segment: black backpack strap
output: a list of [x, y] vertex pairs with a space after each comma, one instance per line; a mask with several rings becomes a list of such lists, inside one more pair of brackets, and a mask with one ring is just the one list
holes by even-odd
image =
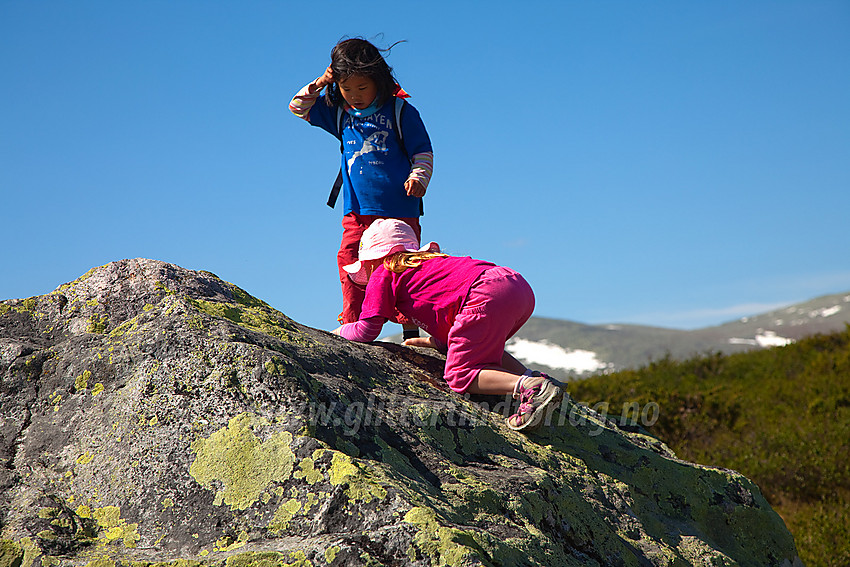
[[394, 129], [399, 146], [403, 153], [407, 156], [409, 160], [412, 164], [412, 160], [407, 151], [404, 142], [402, 129], [401, 125], [406, 103], [404, 99], [396, 96], [395, 101]]
[[341, 167], [334, 182], [328, 198], [327, 204], [330, 208], [334, 208], [340, 192], [343, 182], [343, 174]]
[[[327, 205], [332, 208], [334, 208], [340, 192], [343, 182], [343, 171], [341, 166], [340, 169], [334, 182], [328, 198]], [[337, 131], [340, 142], [340, 152], [343, 153], [344, 149], [342, 138], [342, 126], [344, 115], [344, 110], [340, 105], [337, 110]]]

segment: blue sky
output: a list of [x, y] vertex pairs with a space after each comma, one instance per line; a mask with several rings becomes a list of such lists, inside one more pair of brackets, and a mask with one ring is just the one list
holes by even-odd
[[382, 47], [403, 39], [387, 58], [429, 129], [435, 152], [435, 172], [425, 203], [422, 238], [437, 241], [450, 253], [478, 257], [515, 268], [529, 280], [537, 296], [536, 315], [590, 323], [637, 323], [682, 328], [713, 325], [785, 304], [850, 290], [850, 7], [847, 1], [591, 2], [401, 2], [365, 9], [326, 0], [303, 12], [288, 2], [258, 1], [0, 1], [0, 299], [44, 294], [96, 267], [121, 258], [147, 257], [214, 272], [302, 323], [330, 330], [341, 307], [335, 261], [342, 213], [323, 204], [338, 167], [338, 142], [288, 113], [288, 99], [328, 65], [331, 46], [344, 36], [364, 36]]

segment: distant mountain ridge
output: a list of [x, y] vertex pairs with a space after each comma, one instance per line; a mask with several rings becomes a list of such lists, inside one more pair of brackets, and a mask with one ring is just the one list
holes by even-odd
[[850, 322], [850, 292], [821, 297], [757, 315], [742, 318], [721, 325], [694, 330], [683, 330], [627, 324], [588, 325], [564, 320], [532, 317], [508, 344], [507, 350], [529, 365], [543, 370], [562, 379], [643, 366], [668, 355], [676, 360], [711, 352], [732, 353], [784, 345], [807, 336], [841, 330]]
[[[732, 353], [784, 345], [808, 336], [842, 330], [850, 321], [850, 291], [821, 297], [760, 314], [742, 318], [716, 326], [693, 330], [686, 330], [630, 324], [613, 324], [593, 325], [560, 319], [532, 317], [506, 346], [508, 351], [529, 366], [546, 372], [559, 379], [574, 379], [596, 374], [640, 367], [669, 355], [673, 359], [681, 360], [711, 352]], [[401, 334], [381, 339], [396, 342], [401, 342]]]

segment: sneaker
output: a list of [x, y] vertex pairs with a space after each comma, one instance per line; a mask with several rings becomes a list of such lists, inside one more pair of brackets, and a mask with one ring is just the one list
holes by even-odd
[[513, 396], [521, 401], [518, 411], [507, 419], [508, 428], [518, 431], [530, 431], [539, 427], [542, 422], [546, 409], [558, 403], [563, 397], [562, 385], [543, 373], [539, 376], [532, 376], [529, 370], [519, 381], [517, 391]]

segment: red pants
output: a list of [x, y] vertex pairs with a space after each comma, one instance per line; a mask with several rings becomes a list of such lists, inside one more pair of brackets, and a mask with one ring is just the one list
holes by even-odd
[[[365, 288], [357, 285], [348, 277], [348, 273], [343, 270], [343, 266], [353, 263], [358, 260], [359, 243], [363, 233], [370, 224], [378, 219], [389, 217], [373, 215], [360, 215], [353, 213], [348, 213], [342, 219], [343, 232], [341, 244], [337, 259], [343, 298], [343, 309], [337, 320], [342, 324], [358, 321], [365, 294]], [[412, 227], [417, 238], [421, 240], [421, 228], [418, 217], [397, 219], [406, 223]], [[404, 324], [411, 323], [398, 312], [394, 322]]]

